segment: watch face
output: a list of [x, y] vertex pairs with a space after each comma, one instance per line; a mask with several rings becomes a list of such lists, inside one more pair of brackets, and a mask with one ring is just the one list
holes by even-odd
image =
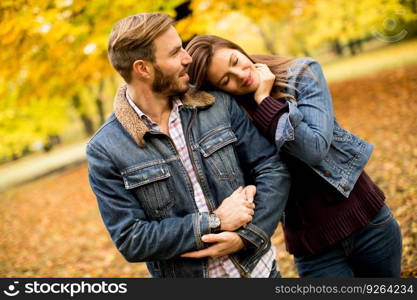
[[209, 227], [212, 229], [216, 228], [220, 226], [220, 219], [217, 215], [213, 214], [210, 214], [209, 219]]
[[219, 227], [220, 225], [220, 219], [216, 214], [214, 218], [214, 219], [216, 227]]

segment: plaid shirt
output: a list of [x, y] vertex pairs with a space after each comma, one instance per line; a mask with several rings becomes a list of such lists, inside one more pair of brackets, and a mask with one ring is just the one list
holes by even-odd
[[[198, 208], [199, 212], [209, 212], [204, 195], [192, 165], [185, 139], [179, 112], [179, 108], [182, 106], [182, 102], [176, 97], [173, 102], [173, 107], [168, 120], [168, 129], [170, 137], [174, 143], [183, 164], [192, 182], [194, 193], [194, 199]], [[240, 274], [237, 268], [233, 263], [228, 256], [224, 256], [217, 258], [208, 258], [208, 273], [210, 278], [239, 278]], [[264, 255], [255, 267], [251, 274], [251, 278], [262, 278], [269, 277], [273, 261], [275, 257], [275, 248], [272, 246], [270, 250]], [[134, 103], [127, 91], [126, 92], [126, 97], [129, 103], [135, 111], [150, 129], [160, 131], [159, 125], [151, 120], [151, 118], [144, 114]]]

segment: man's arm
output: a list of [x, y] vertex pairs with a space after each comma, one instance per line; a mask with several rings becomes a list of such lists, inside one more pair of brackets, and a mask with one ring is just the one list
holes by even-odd
[[255, 205], [255, 213], [251, 222], [245, 227], [239, 228], [236, 232], [254, 246], [260, 248], [271, 239], [285, 208], [288, 197], [290, 185], [290, 176], [286, 166], [281, 160], [274, 145], [269, 142], [256, 128], [249, 119], [247, 115], [229, 95], [221, 93], [219, 97], [225, 97], [226, 104], [230, 113], [231, 121], [231, 126], [237, 137], [237, 141], [235, 147], [237, 154], [246, 178], [251, 179], [256, 187], [256, 193], [254, 201]]
[[160, 221], [148, 221], [140, 204], [131, 191], [125, 189], [122, 177], [107, 153], [100, 147], [90, 143], [87, 147], [87, 153], [89, 177], [91, 187], [96, 196], [101, 215], [105, 225], [110, 234], [113, 241], [118, 249], [128, 262], [133, 262], [170, 259], [190, 250], [200, 249], [204, 247], [201, 237], [205, 234], [210, 233], [208, 222], [208, 213], [197, 213], [189, 214], [181, 218], [167, 218]]

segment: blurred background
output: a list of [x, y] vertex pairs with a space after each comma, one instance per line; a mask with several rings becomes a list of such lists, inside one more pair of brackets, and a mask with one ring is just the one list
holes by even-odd
[[[417, 0], [368, 0], [356, 1], [334, 0], [157, 0], [153, 1], [113, 0], [78, 1], [74, 0], [1, 0], [0, 5], [0, 271], [0, 277], [150, 277], [143, 263], [126, 263], [112, 243], [101, 220], [95, 198], [89, 187], [84, 151], [86, 142], [111, 113], [114, 93], [121, 80], [112, 69], [107, 58], [107, 39], [113, 24], [121, 18], [135, 13], [157, 11], [168, 13], [177, 21], [176, 27], [185, 42], [198, 33], [216, 34], [234, 41], [250, 53], [265, 53], [297, 57], [311, 56], [322, 64], [333, 96], [336, 115], [342, 126], [372, 143], [375, 150], [366, 170], [386, 194], [387, 201], [401, 225], [403, 237], [403, 277], [416, 277], [417, 273], [417, 8]], [[297, 277], [291, 257], [286, 251], [280, 227], [273, 240], [279, 250], [277, 256], [283, 277]]]

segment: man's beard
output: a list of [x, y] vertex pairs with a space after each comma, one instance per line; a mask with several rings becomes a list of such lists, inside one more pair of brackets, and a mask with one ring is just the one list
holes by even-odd
[[187, 83], [183, 88], [179, 86], [179, 81], [176, 74], [170, 75], [164, 75], [160, 68], [155, 64], [153, 64], [154, 69], [155, 71], [155, 75], [154, 80], [152, 84], [152, 88], [153, 92], [158, 93], [165, 93], [169, 95], [170, 96], [182, 95], [187, 91], [189, 87]]

